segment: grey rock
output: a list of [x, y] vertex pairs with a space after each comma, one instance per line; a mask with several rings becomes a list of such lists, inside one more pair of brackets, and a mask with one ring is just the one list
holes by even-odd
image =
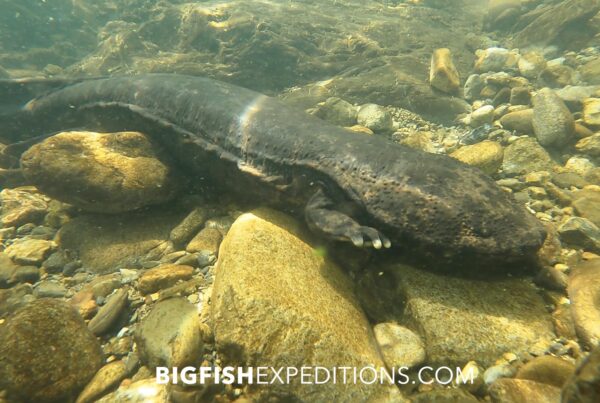
[[533, 98], [533, 118], [532, 122], [534, 132], [540, 144], [546, 147], [563, 147], [574, 139], [574, 132], [575, 128], [573, 116], [562, 100], [558, 97], [554, 91], [548, 88], [543, 88], [538, 91]]
[[176, 367], [182, 367], [188, 365], [196, 365], [202, 361], [204, 331], [199, 318], [199, 312], [196, 306], [190, 303], [184, 298], [171, 298], [157, 303], [142, 321], [135, 334], [135, 339], [137, 343], [142, 361], [151, 368], [159, 366]]
[[594, 252], [600, 253], [600, 228], [589, 220], [579, 217], [571, 217], [558, 228], [561, 240], [565, 243]]
[[61, 298], [65, 296], [67, 291], [65, 287], [61, 283], [54, 281], [43, 281], [37, 285], [34, 290], [34, 295], [39, 298]]
[[465, 99], [470, 100], [474, 100], [478, 99], [481, 91], [485, 85], [485, 80], [481, 75], [477, 74], [471, 74], [467, 79], [464, 85], [464, 95]]
[[357, 119], [357, 123], [370, 129], [374, 132], [387, 133], [393, 130], [393, 124], [392, 117], [389, 111], [382, 106], [374, 104], [367, 104], [360, 106], [358, 112]]
[[313, 114], [318, 117], [337, 125], [344, 126], [351, 126], [356, 124], [357, 116], [357, 108], [348, 102], [336, 97], [330, 97], [323, 102], [318, 104]]
[[55, 299], [39, 299], [29, 304], [17, 312], [0, 327], [0, 387], [8, 392], [10, 398], [27, 401], [44, 402], [67, 401], [79, 392], [92, 377], [102, 364], [103, 358], [99, 342], [89, 331], [78, 313], [66, 303]]
[[586, 98], [589, 98], [600, 94], [600, 85], [594, 85], [592, 86], [568, 86], [555, 90], [555, 92], [565, 103], [570, 109], [575, 110], [581, 110], [583, 102]]

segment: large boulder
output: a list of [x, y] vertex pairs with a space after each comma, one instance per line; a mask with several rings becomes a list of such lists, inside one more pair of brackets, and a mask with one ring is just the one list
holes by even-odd
[[46, 402], [69, 401], [75, 397], [102, 365], [103, 357], [99, 341], [90, 333], [81, 317], [69, 304], [55, 299], [39, 299], [19, 310], [0, 327], [0, 388], [7, 390], [12, 398], [33, 402]]
[[113, 213], [134, 210], [144, 206], [163, 203], [169, 200], [175, 195], [178, 186], [177, 175], [163, 152], [143, 134], [135, 132], [106, 133], [84, 132], [64, 132], [53, 136], [33, 146], [21, 156], [21, 164], [24, 176], [42, 191], [50, 196], [92, 212]]
[[[350, 283], [341, 270], [313, 247], [299, 225], [288, 217], [269, 210], [259, 210], [240, 216], [235, 222], [221, 245], [212, 297], [212, 320], [217, 348], [225, 365], [285, 367], [320, 366], [330, 368], [339, 366], [362, 367], [369, 364], [381, 369], [384, 365], [378, 350], [370, 325], [352, 293]], [[346, 384], [329, 382], [318, 386], [302, 385], [299, 378], [293, 378], [290, 385], [273, 385], [255, 391], [263, 398], [286, 398], [307, 401], [364, 401], [382, 399], [386, 401], [403, 401], [398, 389], [389, 385]]]
[[[451, 277], [446, 275], [437, 274], [403, 265], [395, 265], [382, 269], [393, 274], [397, 282], [398, 303], [405, 301], [402, 323], [422, 336], [424, 341], [429, 363], [441, 365], [463, 365], [469, 361], [474, 360], [485, 366], [493, 364], [496, 359], [506, 353], [524, 354], [537, 342], [549, 342], [555, 337], [550, 316], [546, 310], [542, 299], [533, 284], [523, 279], [512, 278], [498, 279], [494, 281]], [[370, 269], [381, 271], [382, 268], [373, 267]]]

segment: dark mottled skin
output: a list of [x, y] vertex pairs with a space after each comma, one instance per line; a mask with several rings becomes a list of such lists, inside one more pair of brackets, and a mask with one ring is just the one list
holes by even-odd
[[[37, 134], [69, 128], [81, 128], [111, 130], [138, 130], [159, 138], [180, 161], [194, 161], [187, 166], [198, 176], [203, 175], [225, 184], [232, 191], [244, 195], [252, 194], [281, 208], [298, 211], [309, 203], [305, 213], [309, 227], [333, 239], [352, 240], [357, 244], [380, 246], [388, 236], [393, 247], [412, 257], [454, 265], [485, 265], [520, 260], [533, 256], [545, 237], [544, 229], [538, 221], [482, 172], [445, 156], [426, 153], [395, 144], [383, 137], [352, 133], [287, 106], [280, 101], [246, 89], [204, 78], [175, 75], [147, 75], [93, 80], [71, 85], [30, 102], [26, 108], [27, 122], [37, 122], [27, 130]], [[341, 213], [349, 207], [353, 214]]]

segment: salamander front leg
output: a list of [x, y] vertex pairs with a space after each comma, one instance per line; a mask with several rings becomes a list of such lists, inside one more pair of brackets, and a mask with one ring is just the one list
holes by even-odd
[[371, 246], [376, 249], [387, 248], [391, 246], [390, 240], [376, 229], [361, 225], [351, 217], [339, 211], [332, 209], [334, 203], [324, 194], [322, 190], [318, 190], [315, 194], [309, 201], [305, 209], [305, 218], [309, 227], [312, 230], [325, 236], [328, 238], [341, 241], [349, 241], [358, 247], [367, 247]]

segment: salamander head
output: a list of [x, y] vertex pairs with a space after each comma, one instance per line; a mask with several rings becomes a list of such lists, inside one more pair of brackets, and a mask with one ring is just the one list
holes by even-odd
[[392, 247], [397, 247], [411, 255], [425, 258], [438, 264], [477, 266], [530, 260], [541, 246], [546, 236], [545, 228], [524, 206], [517, 203], [511, 195], [501, 189], [482, 172], [446, 157], [438, 156], [427, 156], [427, 160], [421, 164], [417, 161], [399, 161], [387, 166], [386, 171], [364, 195], [363, 201], [369, 215], [392, 240]]

